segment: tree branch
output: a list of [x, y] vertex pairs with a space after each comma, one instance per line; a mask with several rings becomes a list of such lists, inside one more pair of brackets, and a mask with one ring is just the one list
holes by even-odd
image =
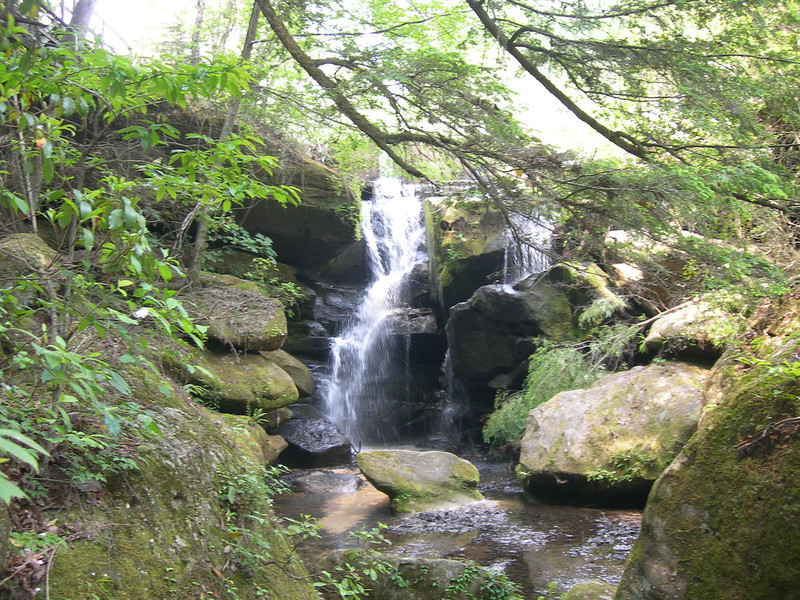
[[316, 65], [314, 60], [302, 50], [277, 14], [269, 0], [255, 0], [265, 18], [283, 46], [300, 66], [325, 92], [331, 99], [340, 111], [360, 130], [366, 135], [400, 167], [412, 176], [428, 181], [428, 177], [424, 173], [397, 154], [387, 140], [387, 135], [373, 123], [358, 111], [348, 98], [344, 95], [335, 82]]
[[649, 161], [648, 152], [637, 142], [632, 140], [620, 132], [611, 130], [599, 122], [581, 108], [558, 87], [551, 81], [509, 41], [507, 37], [485, 10], [479, 0], [466, 0], [470, 7], [490, 34], [496, 39], [503, 49], [515, 59], [526, 71], [571, 112], [580, 120], [614, 144], [629, 153], [645, 161]]

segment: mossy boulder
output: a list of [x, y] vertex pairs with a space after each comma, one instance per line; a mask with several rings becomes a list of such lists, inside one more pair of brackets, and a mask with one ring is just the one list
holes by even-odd
[[525, 488], [533, 494], [573, 503], [597, 502], [642, 504], [652, 483], [671, 461], [696, 428], [703, 404], [703, 386], [709, 375], [708, 370], [684, 363], [666, 363], [640, 367], [603, 377], [587, 389], [563, 392], [529, 412], [517, 473]]
[[357, 459], [359, 468], [370, 483], [390, 497], [392, 509], [398, 512], [416, 512], [429, 509], [460, 505], [480, 500], [482, 496], [477, 489], [479, 474], [474, 465], [448, 452], [434, 451], [423, 452], [407, 450], [374, 450], [359, 453]]
[[204, 388], [203, 399], [212, 404], [216, 404], [225, 412], [243, 413], [253, 409], [271, 410], [286, 406], [296, 401], [300, 395], [291, 376], [273, 362], [258, 353], [226, 354], [203, 351], [195, 354], [195, 363], [203, 369], [185, 369], [188, 382]]
[[[139, 469], [117, 473], [89, 493], [72, 490], [69, 502], [64, 505], [47, 504], [43, 515], [71, 535], [54, 549], [48, 569], [48, 587], [50, 598], [110, 600], [193, 600], [200, 597], [233, 597], [248, 600], [264, 597], [264, 593], [287, 600], [310, 600], [317, 597], [306, 571], [283, 536], [264, 490], [267, 482], [241, 449], [257, 446], [251, 428], [222, 421], [184, 398], [175, 399], [164, 394], [172, 387], [163, 380], [154, 388], [149, 381], [130, 379], [134, 398], [149, 409], [163, 434], [139, 441], [133, 448]], [[248, 558], [257, 547], [262, 554], [256, 563]]]
[[561, 596], [561, 600], [612, 600], [617, 586], [605, 582], [595, 581], [588, 581], [576, 584], [569, 589], [565, 594]]
[[708, 301], [697, 300], [659, 318], [653, 323], [644, 342], [648, 352], [664, 352], [674, 355], [715, 359], [721, 355], [728, 341], [733, 339], [735, 334], [742, 330], [746, 320], [739, 314], [729, 313]]
[[282, 451], [286, 449], [287, 443], [283, 438], [277, 435], [268, 435], [262, 426], [253, 422], [249, 417], [243, 415], [225, 414], [207, 411], [209, 419], [218, 426], [240, 452], [242, 457], [256, 466], [268, 466], [275, 462]]
[[261, 352], [261, 355], [285, 371], [292, 379], [296, 386], [301, 397], [311, 396], [315, 392], [316, 386], [313, 376], [310, 370], [306, 365], [283, 350], [278, 350], [269, 352]]
[[641, 600], [792, 600], [798, 598], [800, 569], [800, 480], [797, 469], [800, 462], [800, 381], [797, 358], [800, 351], [800, 300], [791, 296], [762, 311], [750, 325], [751, 331], [766, 332], [758, 337], [751, 334], [738, 345], [737, 352], [724, 356], [714, 367], [707, 397], [709, 402], [697, 432], [655, 484], [644, 513], [641, 533], [631, 552], [616, 598], [618, 600]]
[[[536, 348], [533, 338], [541, 336], [561, 342], [576, 341], [586, 336], [590, 330], [606, 316], [624, 307], [624, 302], [610, 289], [607, 277], [595, 264], [565, 263], [554, 267], [545, 274], [522, 281], [513, 286], [492, 285], [479, 288], [468, 301], [452, 307], [446, 330], [454, 371], [459, 378], [476, 387], [475, 396], [480, 394], [479, 386], [484, 386], [498, 376], [515, 372]], [[591, 307], [595, 307], [596, 318], [581, 318]]]
[[[33, 272], [44, 272], [56, 266], [57, 254], [42, 238], [35, 234], [19, 233], [6, 236], [0, 239], [0, 288], [10, 287]], [[15, 292], [15, 296], [20, 306], [29, 306], [37, 295], [36, 289], [32, 287], [27, 290], [21, 289]]]
[[[281, 347], [287, 335], [287, 324], [283, 306], [279, 300], [267, 297], [249, 287], [243, 289], [238, 285], [214, 285], [209, 287], [197, 287], [182, 295], [181, 299], [192, 317], [200, 324], [208, 327], [207, 335], [222, 344], [228, 345], [243, 351], [276, 350]], [[255, 285], [250, 282], [244, 282], [245, 285]]]

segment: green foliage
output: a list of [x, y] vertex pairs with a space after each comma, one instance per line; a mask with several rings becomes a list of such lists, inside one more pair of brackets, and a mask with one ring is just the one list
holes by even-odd
[[369, 592], [371, 583], [377, 581], [379, 577], [385, 577], [391, 580], [399, 588], [407, 587], [408, 583], [401, 577], [394, 566], [386, 560], [384, 554], [375, 548], [392, 543], [380, 533], [388, 526], [380, 522], [376, 527], [350, 532], [355, 537], [359, 540], [359, 547], [346, 552], [343, 564], [337, 565], [330, 570], [324, 570], [319, 573], [319, 581], [314, 583], [315, 587], [322, 589], [344, 600], [350, 599], [355, 600], [365, 598]]
[[609, 458], [609, 465], [612, 469], [601, 469], [587, 473], [587, 480], [592, 481], [599, 481], [611, 484], [630, 482], [635, 480], [652, 478], [654, 472], [658, 466], [657, 458], [649, 454], [635, 450], [629, 450], [612, 454]]
[[600, 364], [591, 362], [580, 350], [574, 347], [560, 347], [551, 342], [544, 342], [530, 358], [528, 372], [523, 391], [515, 394], [499, 393], [495, 400], [495, 410], [489, 417], [483, 431], [483, 440], [493, 448], [498, 448], [507, 444], [517, 445], [524, 434], [528, 412], [551, 398], [559, 392], [586, 387], [598, 378], [604, 372]]

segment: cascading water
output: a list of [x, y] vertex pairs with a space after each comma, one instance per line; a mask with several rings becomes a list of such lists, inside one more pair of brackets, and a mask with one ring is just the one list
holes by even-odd
[[551, 231], [537, 219], [515, 213], [511, 213], [509, 227], [506, 233], [506, 251], [504, 257], [503, 284], [513, 284], [535, 273], [540, 273], [548, 268], [552, 263], [551, 257], [540, 249], [547, 246], [551, 237]]
[[331, 372], [323, 387], [323, 395], [327, 416], [356, 445], [380, 445], [396, 442], [398, 437], [396, 411], [399, 404], [408, 400], [408, 337], [394, 332], [409, 297], [409, 276], [416, 265], [426, 260], [423, 247], [425, 236], [421, 205], [412, 188], [395, 179], [381, 178], [376, 181], [374, 200], [362, 203], [362, 234], [366, 243], [368, 259], [371, 271], [371, 281], [355, 313], [332, 343]]

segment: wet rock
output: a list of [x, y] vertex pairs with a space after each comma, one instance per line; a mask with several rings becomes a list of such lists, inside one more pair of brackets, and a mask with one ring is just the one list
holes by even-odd
[[300, 419], [296, 418], [283, 423], [275, 432], [286, 440], [289, 446], [282, 457], [283, 462], [292, 467], [307, 468], [334, 466], [348, 463], [351, 458], [351, 443], [332, 423], [323, 419]]
[[439, 332], [437, 322], [432, 310], [428, 308], [419, 308], [413, 309], [402, 308], [396, 309], [390, 317], [391, 321], [390, 327], [393, 332], [400, 335], [435, 335]]
[[608, 583], [597, 581], [591, 581], [587, 582], [582, 582], [575, 585], [566, 592], [561, 598], [563, 600], [613, 600], [616, 586]]
[[228, 286], [216, 286], [193, 289], [181, 296], [184, 305], [197, 323], [208, 327], [207, 334], [210, 338], [244, 351], [277, 350], [282, 346], [287, 335], [287, 324], [283, 306], [279, 300], [267, 297], [255, 291]]
[[293, 491], [300, 492], [335, 494], [346, 494], [355, 493], [360, 486], [364, 485], [363, 481], [357, 476], [345, 473], [338, 473], [324, 470], [301, 473], [294, 479], [291, 485]]
[[313, 320], [307, 320], [298, 322], [289, 322], [288, 327], [288, 335], [282, 349], [294, 356], [298, 356], [315, 360], [326, 360], [330, 352], [330, 336], [322, 324]]
[[366, 257], [366, 246], [363, 239], [350, 244], [340, 253], [326, 264], [320, 272], [321, 279], [342, 284], [366, 284], [370, 276], [370, 272]]
[[529, 412], [526, 432], [521, 444], [521, 456], [517, 472], [525, 488], [533, 494], [568, 502], [642, 503], [652, 483], [670, 462], [696, 428], [703, 403], [702, 388], [709, 375], [709, 370], [683, 363], [666, 363], [641, 367], [603, 377], [588, 389], [563, 392]]
[[291, 377], [301, 397], [311, 396], [315, 391], [316, 385], [311, 372], [307, 366], [284, 350], [276, 350], [268, 352], [261, 352], [260, 354], [270, 361], [277, 365]]
[[422, 452], [407, 450], [374, 450], [359, 453], [357, 457], [359, 467], [369, 482], [390, 497], [393, 510], [397, 512], [414, 512], [436, 507], [443, 507], [471, 503], [483, 498], [477, 489], [479, 474], [474, 465], [447, 452], [435, 451]]
[[316, 290], [318, 294], [314, 309], [314, 317], [316, 321], [323, 325], [330, 334], [337, 332], [341, 325], [351, 319], [357, 308], [363, 296], [363, 290], [352, 288], [325, 286], [318, 286]]

